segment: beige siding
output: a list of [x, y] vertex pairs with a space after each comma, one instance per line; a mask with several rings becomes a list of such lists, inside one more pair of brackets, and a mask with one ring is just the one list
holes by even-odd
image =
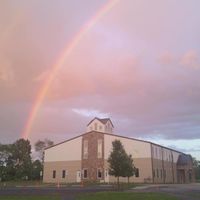
[[112, 141], [116, 140], [116, 139], [121, 141], [127, 153], [132, 155], [134, 159], [135, 158], [150, 158], [151, 156], [151, 147], [150, 143], [145, 142], [141, 141], [134, 140], [126, 138], [124, 138], [112, 135], [106, 135], [106, 133], [104, 137], [105, 141], [105, 159], [108, 159], [109, 156], [111, 151], [112, 151]]
[[154, 159], [162, 160], [171, 162], [173, 160], [174, 163], [176, 163], [178, 159], [178, 156], [181, 154], [175, 151], [174, 150], [159, 146], [160, 145], [152, 144], [152, 154]]
[[[152, 178], [152, 171], [151, 158], [134, 158], [134, 166], [139, 169], [139, 177], [134, 177], [136, 176], [130, 177], [129, 181], [131, 182], [140, 183], [152, 183], [153, 179]], [[109, 182], [115, 182], [118, 180], [113, 176], [109, 176]], [[126, 178], [120, 177], [120, 182], [126, 182], [129, 180]], [[108, 169], [109, 167], [109, 165], [106, 160], [105, 163], [105, 169]]]
[[[46, 183], [65, 183], [76, 182], [77, 180], [77, 172], [80, 171], [81, 171], [81, 161], [65, 161], [61, 162], [59, 161], [57, 162], [45, 162], [44, 165], [44, 172], [43, 181]], [[62, 171], [65, 170], [66, 170], [66, 177], [64, 178], [62, 178]], [[56, 176], [57, 177], [53, 178], [53, 170], [57, 171], [56, 172]]]
[[152, 144], [152, 155], [154, 159], [162, 160], [163, 154], [162, 149], [163, 148], [157, 145]]
[[107, 133], [112, 133], [113, 132], [113, 128], [111, 123], [110, 122], [109, 120], [105, 125], [105, 127], [104, 132]]
[[49, 162], [64, 161], [68, 161], [81, 160], [81, 151], [82, 141], [82, 137], [78, 137], [78, 138], [73, 139], [63, 143], [50, 148], [46, 150], [45, 151], [45, 157], [44, 162]]
[[106, 124], [104, 124], [98, 120], [96, 119], [94, 120], [93, 120], [91, 124], [90, 123], [88, 127], [87, 125], [87, 132], [96, 131], [106, 133], [111, 133], [113, 132], [113, 128], [111, 123], [110, 122], [109, 120]]
[[171, 149], [166, 148], [155, 144], [152, 144], [152, 148], [153, 164], [153, 171], [154, 171], [153, 175], [154, 183], [176, 183], [177, 181], [177, 171], [176, 164], [178, 159], [179, 153]]
[[173, 158], [174, 163], [177, 163], [179, 155], [180, 155], [180, 153], [173, 151], [172, 150]]
[[105, 125], [98, 120], [97, 119], [93, 120], [93, 122], [88, 126], [87, 127], [87, 132], [94, 131], [104, 132], [105, 128]]

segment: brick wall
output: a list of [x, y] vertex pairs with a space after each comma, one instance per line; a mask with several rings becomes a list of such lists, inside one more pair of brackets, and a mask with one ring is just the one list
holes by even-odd
[[[84, 135], [82, 139], [82, 160], [81, 164], [82, 170], [83, 173], [83, 169], [87, 169], [88, 173], [88, 176], [85, 180], [82, 175], [82, 177], [84, 181], [90, 180], [91, 181], [103, 180], [104, 178], [104, 134], [97, 132], [93, 131]], [[84, 146], [83, 144], [85, 139], [86, 140], [88, 141], [88, 154], [87, 158], [84, 158], [83, 154], [83, 150]], [[98, 145], [98, 139], [102, 139], [102, 157], [100, 158], [98, 158], [98, 149], [97, 151]], [[102, 171], [102, 178], [100, 179], [98, 179], [97, 174], [97, 169], [101, 169]]]

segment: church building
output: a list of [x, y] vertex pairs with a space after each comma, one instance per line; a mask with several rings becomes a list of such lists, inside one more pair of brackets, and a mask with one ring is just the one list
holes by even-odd
[[[195, 181], [191, 156], [175, 150], [150, 142], [114, 134], [114, 127], [112, 121], [108, 118], [101, 119], [96, 117], [88, 123], [86, 132], [78, 136], [62, 142], [46, 149], [44, 153], [44, 166], [43, 181], [47, 183], [78, 183], [82, 181], [92, 181], [106, 183], [116, 182], [118, 180], [113, 176], [109, 176], [109, 165], [107, 161], [111, 151], [112, 151], [112, 142], [115, 140], [120, 140], [127, 153], [132, 155], [134, 164], [138, 173], [129, 179], [130, 182], [141, 183], [187, 183]], [[127, 182], [127, 178], [120, 177], [120, 181]]]

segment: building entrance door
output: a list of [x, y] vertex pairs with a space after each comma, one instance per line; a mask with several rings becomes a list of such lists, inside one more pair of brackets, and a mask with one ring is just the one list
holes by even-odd
[[178, 170], [178, 183], [182, 183], [180, 184], [185, 183], [185, 172], [182, 168], [181, 170]]
[[109, 183], [109, 176], [107, 168], [104, 173], [105, 178], [105, 182], [108, 183]]
[[77, 171], [76, 178], [76, 180], [78, 183], [81, 182], [81, 172], [79, 171]]

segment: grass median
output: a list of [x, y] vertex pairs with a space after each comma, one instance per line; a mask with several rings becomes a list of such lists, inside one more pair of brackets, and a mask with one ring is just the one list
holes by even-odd
[[14, 195], [10, 196], [4, 195], [2, 196], [0, 196], [0, 200], [61, 200], [61, 197], [56, 195], [57, 196], [46, 196], [30, 195], [18, 195], [12, 196]]
[[89, 194], [80, 196], [75, 199], [78, 200], [114, 200], [134, 200], [132, 199], [139, 200], [178, 200], [177, 198], [170, 195], [158, 193], [135, 193], [117, 192], [103, 192], [101, 193]]

